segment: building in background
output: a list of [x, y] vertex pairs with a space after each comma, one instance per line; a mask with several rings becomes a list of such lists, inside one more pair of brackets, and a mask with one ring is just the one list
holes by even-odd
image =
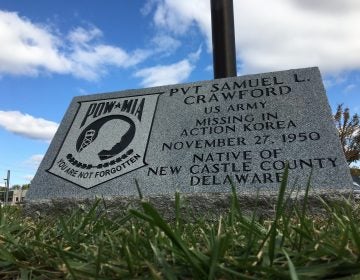
[[[10, 205], [14, 205], [22, 203], [24, 200], [26, 195], [27, 189], [10, 189], [9, 192], [8, 197], [8, 201]], [[0, 193], [0, 202], [2, 205], [5, 204], [6, 194], [6, 190], [5, 188], [1, 188]]]

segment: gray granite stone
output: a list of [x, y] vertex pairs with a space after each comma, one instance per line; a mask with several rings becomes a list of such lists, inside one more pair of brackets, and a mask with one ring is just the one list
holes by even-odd
[[[60, 199], [28, 201], [23, 205], [22, 212], [25, 216], [36, 218], [51, 218], [55, 216], [72, 214], [75, 211], [80, 211], [87, 212], [97, 203], [96, 211], [98, 215], [105, 215], [110, 218], [119, 218], [124, 217], [129, 214], [129, 209], [135, 209], [142, 211], [141, 202], [145, 201], [154, 206], [164, 219], [171, 221], [175, 220], [176, 214], [175, 209], [175, 195], [166, 194], [147, 197], [141, 200], [138, 196], [128, 196], [124, 197], [118, 196], [110, 198], [66, 198]], [[179, 207], [181, 218], [189, 222], [194, 222], [201, 219], [217, 221], [220, 215], [225, 216], [231, 211], [231, 205], [234, 198], [231, 193], [187, 193], [181, 195]], [[266, 194], [260, 195], [249, 194], [238, 196], [237, 199], [241, 213], [247, 216], [251, 216], [255, 214], [258, 218], [272, 219], [275, 215], [277, 195]], [[356, 207], [357, 202], [353, 200], [351, 194], [343, 194], [332, 193], [330, 194], [321, 194], [317, 195], [311, 194], [306, 198], [306, 214], [315, 217], [326, 217], [330, 214], [326, 209], [324, 202], [330, 205], [339, 203], [350, 202]], [[295, 191], [291, 194], [287, 193], [285, 197], [284, 207], [292, 211], [294, 206], [298, 209], [303, 209], [304, 201], [304, 193]]]
[[172, 195], [177, 191], [190, 194], [209, 193], [227, 193], [231, 191], [230, 180], [235, 184], [239, 195], [252, 196], [258, 192], [265, 195], [273, 195], [277, 192], [287, 161], [289, 165], [289, 186], [304, 189], [311, 173], [311, 186], [315, 194], [350, 193], [352, 186], [351, 177], [340, 144], [318, 68], [314, 67], [184, 84], [75, 97], [70, 106], [39, 168], [26, 198], [30, 202], [58, 199], [92, 199], [97, 196], [108, 198], [134, 196], [138, 194], [135, 181], [137, 181], [144, 196]]

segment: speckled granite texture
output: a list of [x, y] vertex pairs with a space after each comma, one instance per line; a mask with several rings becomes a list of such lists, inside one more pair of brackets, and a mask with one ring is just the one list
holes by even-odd
[[[100, 200], [97, 210], [99, 214], [106, 212], [109, 218], [116, 217], [121, 217], [126, 215], [129, 209], [139, 209], [141, 212], [141, 200], [135, 196], [130, 196], [126, 197], [103, 198], [91, 199], [79, 199], [71, 198], [46, 200], [28, 201], [24, 204], [23, 213], [25, 216], [46, 218], [61, 215], [65, 215], [75, 210], [86, 211], [90, 209], [98, 199]], [[200, 218], [207, 220], [217, 220], [220, 215], [224, 216], [230, 211], [232, 196], [230, 193], [206, 193], [202, 194], [180, 194], [180, 211], [182, 218], [189, 222], [194, 221]], [[252, 195], [250, 194], [239, 196], [238, 201], [242, 213], [249, 216], [255, 213], [258, 217], [268, 218], [272, 218], [275, 212], [275, 208], [277, 197], [277, 193], [266, 195]], [[319, 198], [329, 203], [335, 203], [344, 199], [351, 198], [351, 193], [343, 193], [321, 194], [311, 193], [307, 200], [308, 205], [307, 214], [317, 216], [325, 216], [326, 212]], [[175, 196], [165, 195], [144, 197], [143, 200], [151, 203], [167, 221], [171, 221], [175, 219]], [[286, 205], [289, 206], [297, 204], [302, 210], [303, 194], [293, 194], [291, 197], [285, 196], [287, 200]]]
[[312, 171], [311, 184], [315, 191], [326, 194], [350, 192], [352, 185], [349, 170], [342, 151], [318, 67], [284, 71], [144, 89], [75, 97], [70, 106], [39, 168], [26, 198], [28, 202], [56, 199], [65, 201], [91, 199], [97, 196], [111, 199], [137, 196], [136, 179], [145, 197], [173, 196], [176, 191], [193, 197], [204, 196], [208, 193], [227, 193], [231, 191], [230, 178], [237, 188], [238, 195], [246, 197], [260, 190], [260, 194], [266, 196], [277, 192], [287, 162], [289, 166], [289, 185], [304, 189]]

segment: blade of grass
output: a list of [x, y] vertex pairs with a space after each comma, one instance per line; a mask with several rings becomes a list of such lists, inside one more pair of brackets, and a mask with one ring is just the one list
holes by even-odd
[[210, 261], [209, 268], [208, 279], [210, 280], [215, 279], [215, 275], [216, 269], [218, 264], [217, 263], [221, 253], [220, 252], [220, 247], [222, 226], [222, 217], [220, 217], [217, 234], [215, 237], [212, 231], [212, 235], [211, 238], [213, 241], [213, 245], [211, 249]]
[[268, 252], [270, 261], [270, 266], [272, 266], [274, 260], [275, 252], [275, 248], [277, 232], [278, 221], [281, 216], [282, 216], [283, 212], [283, 204], [284, 200], [285, 192], [287, 185], [289, 169], [288, 168], [288, 164], [286, 164], [286, 168], [285, 168], [283, 177], [282, 178], [282, 182], [281, 182], [279, 191], [276, 205], [275, 218], [270, 229], [269, 246]]
[[135, 179], [134, 178], [136, 187], [140, 200], [144, 200], [143, 199], [142, 191], [141, 190], [137, 179]]
[[63, 234], [67, 241], [71, 242], [72, 238], [72, 236], [69, 231], [67, 225], [64, 220], [62, 216], [59, 216], [59, 220]]
[[[283, 210], [282, 213], [281, 217], [282, 221], [283, 224], [286, 225], [290, 224], [290, 220], [292, 219], [295, 207], [294, 206], [292, 195], [296, 188], [296, 186], [298, 179], [296, 178], [286, 197], [285, 201], [282, 205]], [[290, 241], [291, 239], [290, 234], [291, 230], [289, 227], [285, 226], [283, 228], [282, 226], [282, 234], [279, 247], [283, 246], [287, 237]], [[286, 215], [283, 215], [285, 212], [286, 209]]]
[[133, 262], [134, 262], [128, 245], [125, 245], [125, 250], [124, 248], [125, 254], [125, 258], [129, 271], [131, 275], [134, 275], [134, 267]]
[[230, 218], [230, 223], [232, 226], [235, 220], [235, 216], [236, 214], [240, 217], [242, 217], [242, 213], [237, 194], [236, 187], [233, 181], [230, 176], [227, 176], [231, 186], [231, 199]]
[[162, 218], [157, 211], [151, 204], [146, 202], [141, 202], [145, 214], [139, 212], [139, 211], [131, 209], [130, 211], [133, 215], [146, 220], [152, 225], [160, 228], [176, 246], [180, 249], [184, 256], [188, 261], [191, 266], [198, 272], [203, 275], [207, 275], [204, 270], [199, 263], [199, 259], [197, 259], [195, 254], [190, 251], [181, 239], [176, 233], [177, 232], [172, 231], [168, 224]]
[[73, 235], [77, 235], [79, 231], [81, 231], [91, 222], [99, 220], [97, 216], [96, 218], [96, 211], [101, 201], [101, 199], [97, 198], [93, 204], [90, 209], [81, 220], [80, 224], [74, 229]]
[[0, 246], [0, 258], [1, 260], [6, 262], [10, 264], [14, 264], [16, 263], [16, 259], [4, 246]]
[[353, 217], [350, 207], [347, 207], [346, 209], [348, 220], [349, 218], [349, 224], [350, 226], [352, 239], [354, 243], [357, 248], [358, 253], [357, 260], [359, 263], [360, 259], [360, 237], [359, 228], [355, 226], [356, 222]]
[[[303, 231], [304, 231], [304, 227], [306, 227], [305, 214], [306, 216], [306, 210], [308, 206], [308, 197], [311, 184], [311, 180], [313, 172], [313, 170], [312, 168], [306, 185], [306, 187], [305, 194], [303, 200], [301, 213], [300, 220], [300, 230]], [[303, 235], [300, 235], [299, 240], [298, 251], [300, 252], [302, 247], [303, 237]]]
[[150, 241], [150, 245], [158, 261], [161, 265], [163, 267], [162, 271], [166, 278], [167, 279], [172, 280], [176, 280], [177, 278], [173, 271], [173, 270], [165, 260], [162, 255], [159, 249], [151, 242]]
[[250, 276], [239, 272], [232, 269], [226, 267], [223, 264], [219, 265], [219, 267], [222, 271], [239, 278], [234, 278], [236, 279], [240, 279], [253, 280], [257, 280], [260, 278]]
[[175, 194], [175, 219], [176, 229], [178, 233], [180, 229], [181, 220], [180, 205], [180, 193], [177, 191]]
[[283, 248], [282, 251], [284, 254], [287, 260], [290, 274], [290, 276], [292, 280], [299, 280], [295, 267], [289, 256], [285, 250]]
[[96, 265], [95, 275], [95, 279], [98, 279], [100, 275], [101, 271], [102, 256], [103, 242], [103, 231], [100, 232], [99, 240], [100, 242], [97, 247], [97, 253], [95, 267]]
[[255, 202], [255, 209], [252, 213], [251, 221], [249, 225], [249, 220], [244, 217], [240, 220], [242, 225], [247, 225], [247, 229], [246, 230], [247, 236], [246, 240], [248, 241], [246, 246], [245, 247], [245, 258], [248, 258], [250, 255], [256, 240], [256, 236], [261, 236], [261, 230], [255, 220], [257, 216], [257, 212], [259, 200], [259, 194], [260, 190], [258, 188], [257, 191]]
[[145, 261], [146, 264], [150, 271], [150, 273], [152, 277], [152, 279], [161, 280], [162, 280], [161, 273], [157, 271], [156, 270], [154, 266], [148, 261]]
[[62, 252], [63, 252], [61, 247], [59, 244], [57, 248], [57, 253], [60, 258], [64, 263], [69, 272], [73, 279], [77, 279], [77, 278], [74, 271], [73, 270], [66, 258], [63, 254]]

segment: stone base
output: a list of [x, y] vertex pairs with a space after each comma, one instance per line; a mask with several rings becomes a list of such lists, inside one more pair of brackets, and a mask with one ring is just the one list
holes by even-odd
[[[141, 209], [141, 198], [133, 196], [131, 197], [97, 198], [89, 199], [60, 199], [46, 200], [26, 201], [23, 208], [23, 212], [25, 216], [36, 217], [52, 217], [60, 215], [68, 214], [75, 210], [81, 209], [83, 211], [89, 210], [97, 200], [100, 200], [97, 212], [106, 211], [110, 217], [115, 217], [124, 216], [129, 209]], [[180, 208], [182, 217], [186, 217], [186, 221], [191, 221], [201, 218], [208, 220], [216, 220], [220, 215], [224, 215], [230, 211], [232, 197], [232, 193], [201, 193], [197, 194], [180, 194]], [[256, 210], [256, 215], [265, 218], [270, 218], [274, 215], [277, 198], [277, 193], [265, 195], [251, 195], [247, 194], [238, 195], [238, 202], [243, 213], [250, 216]], [[326, 212], [320, 200], [322, 199], [328, 203], [338, 202], [345, 199], [352, 199], [352, 193], [333, 193], [329, 194], [321, 193], [311, 193], [308, 197], [308, 211], [309, 215], [324, 216]], [[143, 197], [143, 201], [148, 201], [155, 207], [166, 220], [170, 221], [175, 218], [175, 195], [162, 195], [160, 196]], [[285, 196], [289, 206], [296, 204], [301, 207], [304, 197], [303, 193], [298, 195]]]

